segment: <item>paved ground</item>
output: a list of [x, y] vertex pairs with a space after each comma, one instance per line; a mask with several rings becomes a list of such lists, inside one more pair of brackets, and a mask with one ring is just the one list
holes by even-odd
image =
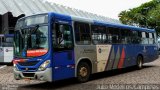
[[105, 89], [114, 89], [112, 90], [119, 89], [124, 89], [124, 87], [130, 90], [131, 89], [143, 89], [147, 88], [148, 90], [153, 89], [158, 89], [160, 90], [160, 58], [155, 61], [154, 62], [145, 64], [143, 69], [139, 70], [137, 70], [133, 67], [125, 69], [119, 70], [110, 71], [102, 73], [92, 75], [91, 79], [89, 82], [81, 84], [76, 82], [75, 78], [66, 80], [59, 81], [52, 83], [30, 80], [32, 81], [20, 80], [14, 80], [12, 72], [12, 66], [8, 66], [0, 69], [0, 84], [3, 90], [11, 90], [9, 89], [16, 90], [56, 90], [86, 90]]

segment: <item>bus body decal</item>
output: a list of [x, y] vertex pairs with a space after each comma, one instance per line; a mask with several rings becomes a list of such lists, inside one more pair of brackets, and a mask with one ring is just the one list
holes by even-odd
[[114, 47], [112, 47], [111, 53], [106, 67], [106, 70], [111, 70], [112, 68], [112, 66], [114, 62], [113, 62], [115, 58], [115, 54]]
[[111, 49], [111, 45], [97, 45], [96, 49], [97, 47], [97, 63], [98, 61], [97, 68], [97, 72], [100, 72], [105, 71], [105, 68], [108, 61], [109, 56]]
[[118, 68], [123, 68], [123, 65], [125, 57], [125, 49], [123, 47], [122, 51], [121, 56], [119, 61]]
[[119, 46], [115, 57], [115, 58], [113, 66], [113, 69], [117, 69], [118, 64], [120, 59], [120, 49]]

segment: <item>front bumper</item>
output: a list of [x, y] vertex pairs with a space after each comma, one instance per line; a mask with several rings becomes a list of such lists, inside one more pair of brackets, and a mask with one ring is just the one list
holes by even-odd
[[43, 71], [29, 72], [17, 71], [14, 67], [14, 77], [16, 80], [25, 79], [38, 80], [52, 82], [52, 68], [47, 68], [47, 69]]

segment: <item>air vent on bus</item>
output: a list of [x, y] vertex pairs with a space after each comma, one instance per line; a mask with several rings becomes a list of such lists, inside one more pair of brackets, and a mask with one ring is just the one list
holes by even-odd
[[37, 64], [39, 62], [37, 61], [33, 61], [29, 62], [18, 62], [19, 65], [24, 66], [33, 66]]
[[34, 77], [35, 73], [23, 73], [23, 76], [26, 77]]

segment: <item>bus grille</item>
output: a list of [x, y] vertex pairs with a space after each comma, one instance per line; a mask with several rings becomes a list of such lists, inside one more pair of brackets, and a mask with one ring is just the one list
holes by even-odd
[[27, 71], [34, 71], [38, 68], [27, 68], [28, 69], [26, 70], [26, 68], [20, 68], [22, 69], [20, 70]]
[[34, 77], [35, 73], [23, 73], [23, 76], [26, 77]]
[[37, 61], [32, 61], [28, 62], [19, 62], [18, 64], [22, 66], [33, 66], [37, 64], [39, 62]]

